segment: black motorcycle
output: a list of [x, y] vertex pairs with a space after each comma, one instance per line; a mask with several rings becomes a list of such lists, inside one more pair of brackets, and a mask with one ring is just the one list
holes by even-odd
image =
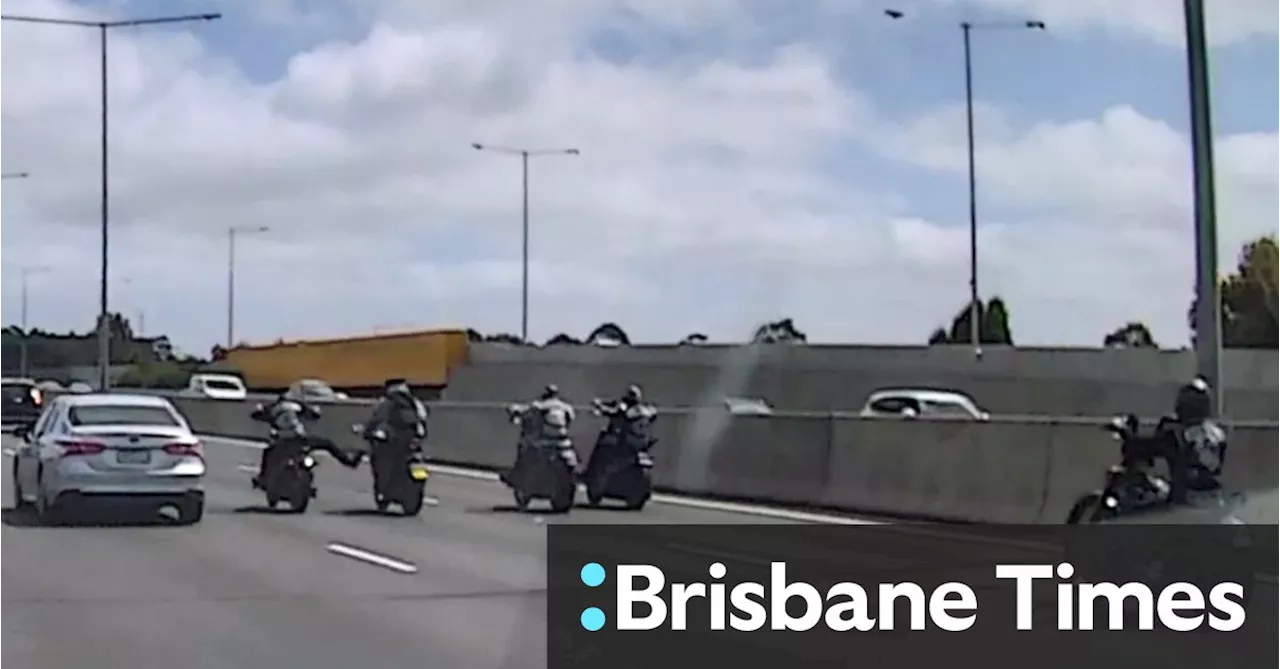
[[[310, 453], [311, 449], [299, 443], [291, 441], [275, 445], [276, 450], [269, 459], [267, 470], [261, 474], [258, 488], [264, 491], [269, 508], [276, 508], [281, 501], [287, 501], [294, 512], [303, 514], [317, 493], [314, 483], [314, 471], [319, 461]], [[278, 436], [273, 429], [270, 438], [274, 444]]]
[[[653, 494], [651, 473], [654, 463], [650, 451], [657, 441], [646, 433], [644, 436], [622, 434], [611, 422], [601, 432], [584, 471], [579, 476], [586, 489], [588, 503], [592, 506], [599, 506], [604, 499], [622, 500], [628, 510], [642, 510]], [[649, 426], [655, 418], [649, 418]]]
[[[425, 485], [430, 475], [426, 460], [419, 443], [415, 441], [409, 448], [393, 450], [386, 445], [386, 433], [379, 430], [368, 436], [370, 447], [370, 465], [374, 472], [374, 489], [375, 505], [379, 512], [385, 513], [392, 503], [399, 505], [406, 516], [418, 516], [423, 508], [425, 497]], [[364, 434], [364, 425], [352, 425], [353, 433]]]
[[572, 509], [577, 490], [577, 471], [579, 464], [577, 453], [571, 446], [565, 447], [550, 446], [539, 442], [536, 437], [525, 434], [521, 417], [526, 409], [518, 405], [510, 408], [508, 412], [510, 421], [522, 429], [516, 465], [500, 475], [500, 480], [512, 490], [516, 508], [525, 512], [533, 499], [544, 499], [550, 502], [551, 510], [556, 513], [566, 513]]
[[1102, 488], [1080, 496], [1071, 507], [1066, 519], [1066, 524], [1099, 523], [1137, 512], [1155, 511], [1170, 504], [1170, 485], [1167, 481], [1152, 474], [1149, 470], [1160, 447], [1158, 432], [1142, 434], [1139, 419], [1134, 414], [1115, 418], [1103, 428], [1120, 442], [1122, 464], [1109, 467]]

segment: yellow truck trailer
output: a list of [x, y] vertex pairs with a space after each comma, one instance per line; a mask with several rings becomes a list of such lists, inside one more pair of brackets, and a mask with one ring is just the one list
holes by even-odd
[[241, 346], [228, 350], [217, 367], [239, 373], [252, 391], [271, 392], [283, 390], [300, 379], [320, 379], [337, 389], [357, 396], [379, 388], [387, 378], [404, 378], [416, 389], [441, 389], [447, 384], [451, 367], [467, 360], [468, 340], [465, 330], [432, 330], [325, 340], [286, 342], [256, 346]]

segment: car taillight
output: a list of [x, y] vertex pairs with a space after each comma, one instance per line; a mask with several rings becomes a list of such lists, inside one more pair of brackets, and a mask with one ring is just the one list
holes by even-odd
[[60, 448], [62, 457], [95, 455], [103, 452], [106, 448], [104, 444], [99, 442], [91, 441], [68, 439], [64, 439], [56, 442]]
[[200, 442], [194, 443], [173, 443], [167, 444], [162, 448], [167, 454], [178, 456], [189, 456], [202, 457], [202, 451]]

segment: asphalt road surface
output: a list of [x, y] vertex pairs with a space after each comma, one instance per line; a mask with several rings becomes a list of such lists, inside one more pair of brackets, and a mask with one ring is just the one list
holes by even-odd
[[[354, 472], [326, 459], [318, 472], [319, 495], [305, 515], [271, 513], [249, 483], [261, 452], [248, 443], [208, 438], [207, 515], [195, 526], [151, 525], [40, 527], [11, 509], [11, 438], [6, 436], [3, 481], [3, 666], [34, 669], [83, 669], [87, 667], [242, 669], [246, 667], [326, 669], [426, 667], [449, 669], [541, 669], [546, 666], [546, 525], [550, 523], [735, 525], [836, 521], [792, 512], [666, 498], [638, 513], [578, 508], [568, 517], [514, 512], [508, 490], [497, 481], [459, 471], [437, 474], [428, 482], [429, 504], [418, 519], [374, 514], [367, 464]], [[942, 526], [915, 526], [902, 532], [917, 535], [901, 548], [914, 558], [945, 562], [955, 556], [956, 545]], [[892, 551], [874, 557], [881, 566], [903, 558]]]
[[349, 669], [356, 667], [539, 668], [545, 666], [545, 523], [689, 523], [698, 524], [787, 523], [795, 520], [654, 502], [640, 514], [579, 508], [566, 518], [514, 512], [508, 490], [496, 481], [438, 474], [427, 483], [431, 499], [419, 518], [374, 515], [367, 464], [353, 472], [332, 461], [323, 461], [318, 474], [319, 495], [305, 515], [274, 514], [263, 509], [263, 497], [248, 484], [260, 452], [233, 441], [208, 439], [207, 514], [198, 525], [39, 527], [13, 509], [10, 486], [12, 437], [4, 437], [3, 665], [36, 669], [82, 669], [87, 666], [146, 668], [305, 667], [309, 669]]

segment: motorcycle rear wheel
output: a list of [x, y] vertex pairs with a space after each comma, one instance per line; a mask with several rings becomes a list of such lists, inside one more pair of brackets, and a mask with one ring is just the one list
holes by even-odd
[[1083, 522], [1092, 523], [1098, 522], [1101, 518], [1100, 508], [1103, 503], [1103, 494], [1094, 492], [1083, 496], [1078, 499], [1069, 511], [1065, 524], [1072, 525]]

